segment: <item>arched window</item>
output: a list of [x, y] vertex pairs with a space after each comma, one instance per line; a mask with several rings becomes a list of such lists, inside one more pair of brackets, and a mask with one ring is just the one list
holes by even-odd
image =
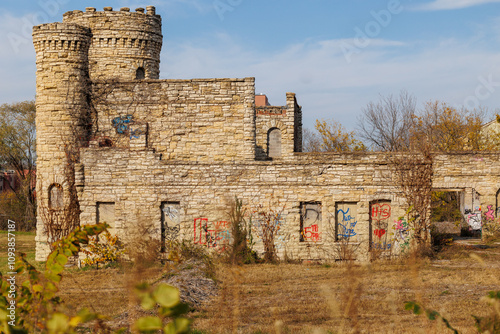
[[139, 67], [136, 71], [136, 79], [142, 80], [140, 79], [145, 79], [145, 71], [143, 67]]
[[63, 189], [61, 185], [56, 183], [53, 183], [49, 188], [49, 208], [52, 209], [59, 210], [57, 209], [62, 209], [64, 205], [63, 200]]
[[272, 158], [277, 157], [281, 157], [281, 133], [280, 129], [276, 128], [273, 128], [268, 131], [267, 146], [268, 157]]

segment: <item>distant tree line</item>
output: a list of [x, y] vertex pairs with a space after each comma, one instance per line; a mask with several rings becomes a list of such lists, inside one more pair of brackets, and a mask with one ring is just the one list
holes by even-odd
[[34, 100], [0, 105], [0, 181], [4, 187], [0, 193], [0, 228], [5, 230], [5, 225], [8, 219], [15, 220], [17, 229], [24, 230], [33, 230], [36, 225], [36, 197], [35, 188], [36, 166], [36, 130], [35, 119], [36, 109]]
[[421, 108], [417, 108], [416, 98], [403, 90], [398, 96], [382, 96], [378, 102], [370, 102], [363, 110], [361, 116], [358, 120], [356, 131], [347, 132], [342, 125], [333, 119], [327, 120], [316, 120], [315, 131], [305, 128], [303, 135], [304, 142], [303, 146], [305, 152], [340, 152], [359, 151], [406, 152], [425, 147], [434, 152], [450, 152], [496, 150], [500, 149], [500, 136], [498, 132], [483, 130], [483, 125], [486, 121], [487, 113], [485, 109], [471, 109], [464, 108], [458, 109], [443, 102], [435, 101], [429, 101]]

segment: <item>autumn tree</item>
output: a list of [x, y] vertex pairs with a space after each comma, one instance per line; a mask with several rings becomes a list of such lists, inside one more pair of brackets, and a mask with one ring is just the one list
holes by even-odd
[[302, 148], [304, 152], [320, 152], [321, 150], [321, 139], [318, 133], [315, 131], [304, 127], [303, 129], [302, 136]]
[[316, 120], [316, 124], [315, 127], [319, 134], [319, 150], [323, 152], [343, 152], [362, 151], [366, 151], [366, 148], [362, 142], [356, 139], [354, 131], [348, 132], [345, 129], [341, 124], [331, 118], [330, 120]]
[[410, 135], [413, 123], [412, 121], [416, 112], [416, 98], [405, 91], [401, 91], [398, 96], [390, 95], [386, 97], [381, 96], [379, 102], [370, 102], [364, 109], [361, 116], [358, 121], [359, 136], [365, 141], [368, 146], [377, 151], [399, 151], [406, 150], [410, 144]]
[[412, 117], [410, 139], [413, 145], [420, 145], [424, 142], [429, 143], [431, 151], [438, 152], [446, 152], [469, 151], [488, 150], [494, 147], [483, 140], [481, 134], [481, 132], [485, 111], [480, 109], [469, 110], [464, 108], [460, 109], [455, 108], [445, 103], [437, 101], [432, 101], [426, 103], [424, 108], [417, 114]]
[[[2, 194], [2, 201], [0, 209], [4, 215], [11, 219], [17, 219], [18, 226], [28, 230], [34, 228], [36, 217], [36, 205], [34, 181], [36, 168], [36, 139], [35, 116], [36, 113], [35, 102], [32, 100], [8, 104], [4, 104], [0, 106], [0, 163], [2, 168], [14, 171], [14, 175], [10, 176], [18, 179], [20, 184], [13, 182], [3, 182], [7, 186], [9, 191]], [[1, 172], [0, 178], [7, 181], [7, 175]]]
[[376, 150], [393, 152], [389, 157], [394, 170], [394, 180], [407, 204], [407, 220], [414, 233], [414, 239], [417, 247], [421, 249], [428, 247], [430, 240], [429, 230], [432, 213], [436, 214], [439, 211], [433, 210], [432, 195], [433, 158], [435, 153], [447, 152], [487, 150], [496, 148], [495, 142], [485, 139], [481, 132], [485, 113], [483, 109], [468, 110], [464, 108], [459, 109], [438, 101], [427, 102], [421, 110], [416, 108], [415, 98], [403, 90], [398, 97], [391, 96], [383, 97], [377, 102], [368, 104], [359, 120], [360, 136], [367, 141], [367, 144]]
[[375, 150], [390, 152], [410, 151], [424, 144], [433, 152], [473, 151], [498, 149], [500, 141], [500, 135], [487, 137], [482, 132], [482, 125], [485, 119], [486, 111], [480, 108], [471, 110], [464, 108], [456, 108], [439, 101], [428, 101], [421, 110], [416, 108], [416, 101], [414, 97], [405, 91], [401, 91], [398, 97], [391, 95], [386, 97], [382, 96], [378, 102], [370, 102], [363, 111], [358, 121], [359, 136], [365, 141], [367, 145]]

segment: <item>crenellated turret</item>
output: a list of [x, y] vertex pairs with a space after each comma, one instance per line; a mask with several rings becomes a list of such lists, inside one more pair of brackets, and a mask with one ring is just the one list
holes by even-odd
[[38, 207], [37, 230], [42, 232], [37, 235], [37, 260], [45, 259], [48, 253], [46, 220], [49, 215], [56, 222], [58, 215], [63, 213], [70, 202], [71, 172], [68, 168], [68, 152], [85, 144], [88, 139], [89, 116], [87, 99], [90, 90], [88, 74], [88, 53], [91, 40], [91, 34], [90, 29], [73, 24], [57, 23], [52, 23], [33, 27], [33, 41], [36, 52], [37, 79], [36, 98], [37, 160], [37, 195]]
[[143, 8], [137, 8], [135, 12], [126, 7], [114, 12], [112, 7], [104, 7], [104, 11], [97, 11], [92, 7], [86, 8], [86, 12], [78, 11], [66, 12], [63, 17], [63, 22], [76, 24], [89, 28], [92, 33], [92, 40], [89, 52], [89, 71], [91, 80], [100, 80], [117, 79], [122, 80], [145, 79], [158, 79], [161, 47], [162, 46], [161, 17], [156, 14], [155, 7], [149, 5], [146, 12]]

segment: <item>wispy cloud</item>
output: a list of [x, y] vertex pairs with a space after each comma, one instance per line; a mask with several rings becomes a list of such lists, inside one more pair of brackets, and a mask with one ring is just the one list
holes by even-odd
[[[340, 39], [317, 41], [306, 41], [292, 45], [272, 53], [257, 51], [226, 36], [220, 36], [217, 40], [204, 43], [202, 39], [169, 46], [163, 56], [162, 67], [162, 77], [175, 78], [208, 77], [256, 77], [256, 92], [267, 94], [272, 104], [280, 105], [285, 103], [285, 92], [290, 91], [297, 93], [298, 101], [304, 107], [304, 125], [311, 127], [316, 118], [335, 118], [347, 127], [353, 130], [358, 115], [368, 102], [379, 99], [379, 94], [386, 95], [405, 89], [416, 95], [420, 102], [437, 99], [457, 106], [462, 105], [468, 96], [474, 95], [480, 77], [491, 77], [495, 85], [500, 82], [499, 52], [478, 48], [474, 41], [446, 39], [432, 42], [427, 41], [402, 43], [388, 40], [375, 40], [348, 64], [339, 46], [347, 40]], [[491, 108], [500, 105], [500, 96], [493, 94], [488, 99], [480, 101]]]
[[479, 5], [491, 3], [500, 3], [500, 0], [434, 0], [434, 1], [424, 4], [417, 5], [412, 8], [415, 10], [428, 11], [447, 10], [460, 9]]

